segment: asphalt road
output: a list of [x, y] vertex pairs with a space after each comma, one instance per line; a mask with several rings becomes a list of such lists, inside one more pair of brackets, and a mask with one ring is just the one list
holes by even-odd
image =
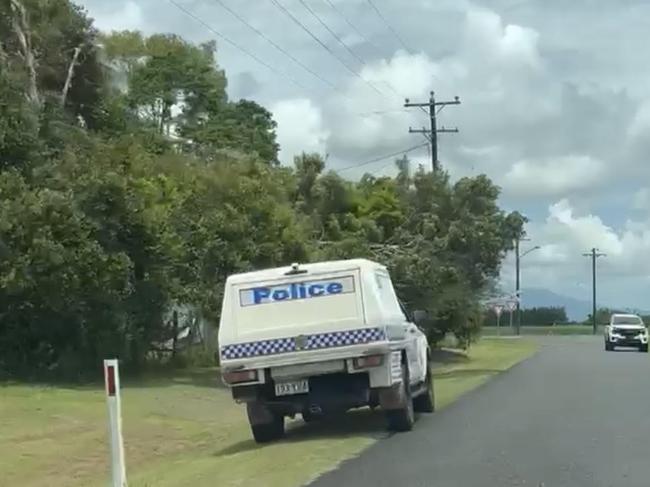
[[394, 435], [377, 443], [358, 457], [347, 462], [314, 482], [310, 487], [383, 487], [507, 487], [511, 486], [556, 487], [650, 487], [650, 355], [632, 351], [604, 352], [602, 337], [549, 337], [540, 339], [542, 345], [538, 354], [466, 395], [445, 409], [420, 419], [412, 432]]

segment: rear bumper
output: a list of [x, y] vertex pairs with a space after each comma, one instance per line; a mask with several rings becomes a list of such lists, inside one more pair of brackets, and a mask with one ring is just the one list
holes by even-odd
[[273, 384], [237, 387], [232, 388], [233, 397], [239, 402], [252, 403], [261, 403], [274, 410], [287, 414], [294, 414], [309, 410], [317, 410], [325, 413], [341, 411], [370, 404], [372, 400], [368, 373], [355, 374], [338, 373], [309, 377], [309, 393], [284, 396], [276, 396]]
[[[387, 351], [384, 347], [382, 355], [383, 359], [381, 365], [360, 369], [354, 369], [354, 358], [364, 356], [359, 354], [347, 355], [344, 359], [320, 361], [294, 365], [280, 365], [259, 370], [262, 381], [256, 384], [236, 385], [231, 387], [233, 398], [239, 402], [261, 402], [277, 407], [286, 412], [299, 412], [315, 406], [322, 410], [346, 409], [379, 402], [379, 395], [383, 391], [392, 391], [401, 381], [401, 369], [395, 366], [401, 363], [401, 351]], [[276, 382], [288, 382], [308, 379], [309, 393], [281, 396], [276, 396], [275, 389]]]

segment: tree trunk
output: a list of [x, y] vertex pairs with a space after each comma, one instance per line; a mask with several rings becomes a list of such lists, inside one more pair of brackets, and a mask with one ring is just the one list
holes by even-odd
[[174, 310], [172, 315], [173, 327], [172, 353], [172, 357], [175, 357], [177, 352], [177, 340], [179, 331], [178, 322], [178, 311]]
[[0, 66], [4, 68], [8, 61], [8, 57], [6, 52], [3, 46], [1, 41], [0, 43]]
[[41, 106], [41, 100], [37, 84], [36, 60], [32, 49], [31, 38], [31, 34], [28, 23], [26, 10], [20, 0], [10, 0], [12, 9], [14, 14], [11, 21], [12, 27], [21, 47], [23, 57], [28, 74], [27, 93], [27, 97], [29, 101], [39, 107]]
[[67, 76], [65, 82], [62, 92], [61, 99], [61, 106], [64, 107], [66, 102], [68, 93], [71, 86], [72, 80], [74, 76], [74, 70], [78, 60], [81, 50], [81, 46], [74, 48], [73, 57], [70, 64], [68, 68]]

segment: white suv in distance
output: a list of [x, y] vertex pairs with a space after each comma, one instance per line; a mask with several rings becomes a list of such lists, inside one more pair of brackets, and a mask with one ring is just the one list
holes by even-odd
[[605, 350], [610, 351], [614, 350], [616, 346], [633, 347], [638, 348], [640, 352], [648, 352], [648, 331], [643, 321], [638, 315], [628, 314], [612, 314], [610, 322], [605, 328], [604, 336], [605, 340]]

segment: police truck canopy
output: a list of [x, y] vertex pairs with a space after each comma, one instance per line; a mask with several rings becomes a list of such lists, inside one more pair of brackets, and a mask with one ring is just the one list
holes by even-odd
[[315, 328], [320, 332], [332, 332], [363, 328], [374, 324], [392, 321], [404, 322], [404, 317], [400, 309], [388, 274], [384, 266], [364, 259], [353, 259], [291, 266], [235, 275], [227, 279], [220, 328], [220, 345], [257, 340], [275, 339], [311, 333]]

